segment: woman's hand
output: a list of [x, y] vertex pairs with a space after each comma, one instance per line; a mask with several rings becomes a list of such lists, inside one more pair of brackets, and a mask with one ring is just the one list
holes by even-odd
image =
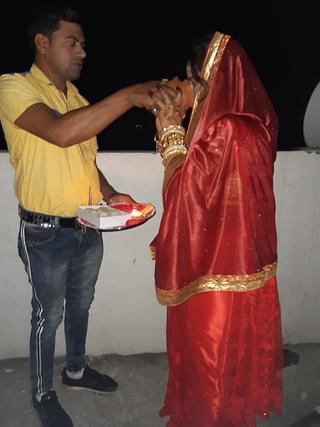
[[158, 134], [162, 129], [172, 125], [181, 125], [183, 118], [185, 112], [183, 111], [181, 106], [182, 94], [180, 90], [175, 90], [165, 85], [164, 85], [154, 93], [153, 93], [152, 97], [156, 106], [152, 111], [156, 118], [156, 126]]

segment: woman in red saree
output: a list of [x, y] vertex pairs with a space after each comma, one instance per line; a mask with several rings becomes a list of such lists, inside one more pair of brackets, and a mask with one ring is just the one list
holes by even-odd
[[274, 195], [273, 190], [273, 164], [275, 159], [278, 124], [276, 113], [250, 61], [238, 43], [229, 36], [216, 32], [202, 54], [187, 66], [188, 80], [199, 82], [198, 70], [202, 83], [194, 84], [194, 99], [192, 113], [186, 135], [181, 126], [181, 104], [185, 103], [185, 96], [179, 98], [180, 106], [164, 89], [162, 98], [155, 97], [157, 103], [156, 122], [160, 148], [165, 167], [163, 190], [163, 214], [158, 234], [151, 247], [155, 255], [155, 277], [157, 298], [160, 303], [167, 306], [167, 348], [169, 367], [167, 390], [160, 416], [170, 416], [167, 427], [256, 427], [256, 415], [267, 419], [271, 411], [280, 414], [282, 403], [282, 347], [281, 318], [276, 278], [277, 257]]

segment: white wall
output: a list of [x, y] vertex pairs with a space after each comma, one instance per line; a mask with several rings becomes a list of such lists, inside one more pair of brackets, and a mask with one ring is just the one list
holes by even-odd
[[[94, 355], [109, 353], [129, 354], [144, 352], [165, 351], [165, 309], [156, 302], [153, 278], [153, 263], [150, 259], [148, 245], [156, 234], [161, 213], [161, 197], [162, 167], [158, 155], [151, 153], [99, 153], [98, 164], [115, 188], [130, 193], [139, 201], [153, 203], [157, 208], [157, 215], [144, 225], [125, 231], [104, 233], [105, 255], [97, 287], [96, 295], [91, 313], [87, 352]], [[285, 341], [290, 343], [307, 342], [320, 342], [320, 312], [318, 308], [320, 273], [320, 234], [318, 228], [320, 212], [320, 155], [297, 152], [279, 152], [276, 164], [275, 179], [279, 250], [279, 273], [278, 278], [282, 304], [283, 322]], [[0, 358], [27, 356], [30, 322], [30, 305], [31, 291], [21, 262], [16, 254], [18, 223], [17, 206], [13, 191], [13, 173], [6, 153], [0, 153], [0, 183], [1, 187], [0, 214]], [[61, 356], [64, 352], [63, 332], [60, 327], [57, 339], [56, 354]]]
[[275, 170], [275, 188], [277, 204], [278, 252], [279, 259], [278, 280], [282, 305], [282, 312], [284, 336], [287, 343], [320, 342], [320, 312], [319, 307], [320, 285], [320, 154], [295, 151], [295, 152], [279, 152]]

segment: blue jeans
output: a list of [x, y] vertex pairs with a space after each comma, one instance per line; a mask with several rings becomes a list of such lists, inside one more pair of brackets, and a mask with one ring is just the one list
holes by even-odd
[[33, 394], [43, 394], [52, 389], [56, 330], [62, 321], [64, 310], [66, 315], [64, 319], [66, 350], [66, 369], [75, 372], [81, 370], [85, 364], [85, 345], [87, 332], [89, 309], [94, 297], [94, 291], [103, 255], [103, 243], [101, 233], [89, 228], [85, 232], [71, 228], [62, 228], [48, 229], [21, 221], [18, 242], [19, 255], [23, 262], [32, 288], [32, 309], [30, 347], [31, 385]]

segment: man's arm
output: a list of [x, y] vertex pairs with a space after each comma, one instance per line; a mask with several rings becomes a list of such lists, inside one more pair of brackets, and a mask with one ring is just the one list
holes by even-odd
[[130, 195], [122, 193], [120, 193], [114, 189], [110, 183], [107, 180], [104, 175], [98, 167], [97, 167], [99, 175], [100, 187], [100, 191], [102, 192], [104, 201], [108, 204], [119, 202], [128, 203], [137, 203]]
[[157, 90], [157, 82], [149, 82], [131, 86], [118, 91], [99, 102], [90, 106], [84, 107], [67, 113], [60, 117], [56, 117], [46, 105], [41, 103], [34, 104], [25, 111], [16, 119], [15, 124], [25, 130], [53, 144], [65, 148], [80, 143], [95, 136], [115, 120], [134, 106], [152, 109], [154, 102], [150, 94]]
[[118, 193], [108, 181], [105, 177], [104, 175], [98, 167], [97, 166], [98, 174], [99, 174], [100, 190], [102, 192], [104, 201], [105, 201], [108, 203], [113, 196]]

